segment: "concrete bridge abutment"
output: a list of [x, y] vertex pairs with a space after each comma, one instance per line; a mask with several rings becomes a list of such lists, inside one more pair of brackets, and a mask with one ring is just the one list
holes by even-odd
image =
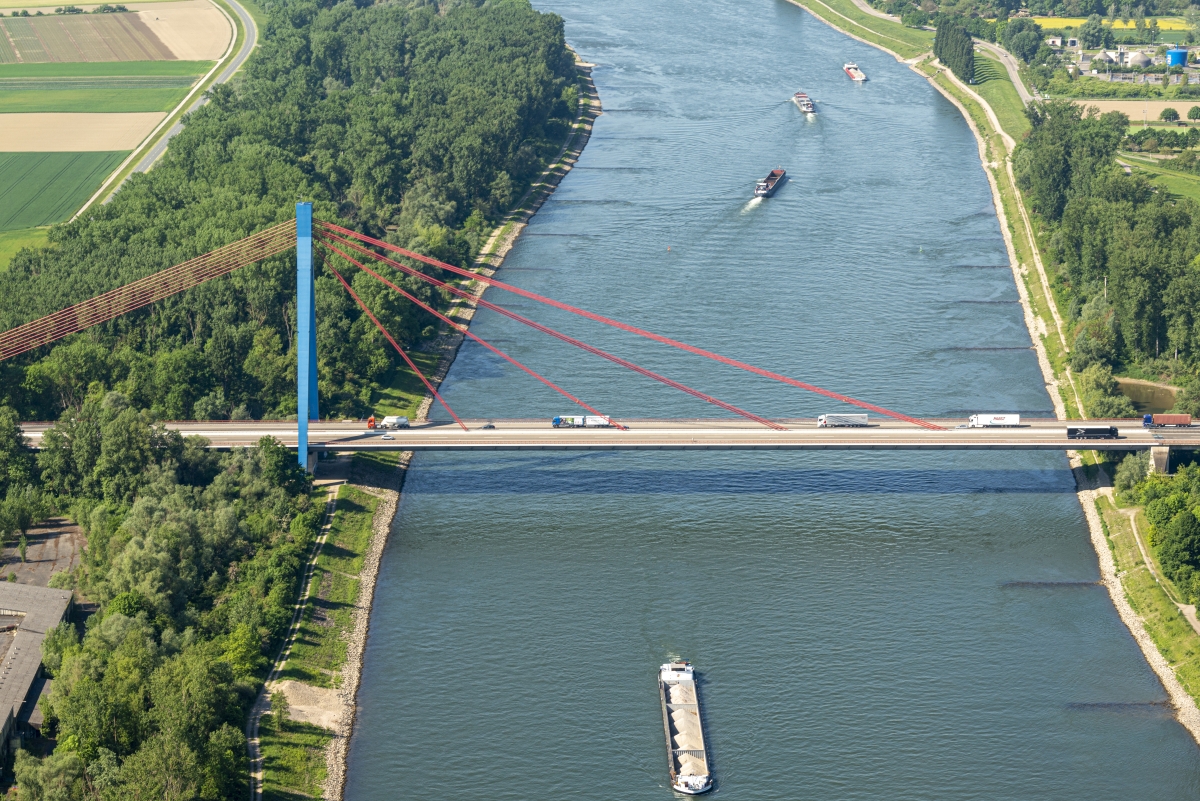
[[1170, 470], [1170, 446], [1152, 446], [1150, 450], [1150, 473], [1169, 474]]

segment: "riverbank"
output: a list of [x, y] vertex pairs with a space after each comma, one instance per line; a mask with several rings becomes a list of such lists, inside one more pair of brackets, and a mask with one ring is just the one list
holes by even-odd
[[[326, 655], [314, 669], [295, 671], [281, 665], [271, 690], [285, 694], [293, 717], [305, 724], [319, 726], [328, 734], [324, 745], [323, 780], [318, 785], [326, 801], [341, 801], [344, 792], [348, 752], [357, 712], [356, 702], [378, 571], [399, 502], [412, 452], [394, 455], [354, 456], [347, 489], [374, 499], [368, 534], [352, 543], [339, 543], [339, 552], [348, 552], [357, 561], [340, 581], [355, 591], [332, 598], [338, 571], [334, 568], [327, 585], [322, 579], [311, 605], [307, 603], [303, 621], [313, 630], [305, 640], [311, 653]], [[576, 163], [590, 137], [594, 122], [601, 112], [599, 97], [591, 77], [592, 65], [577, 60], [581, 93], [576, 120], [562, 149], [486, 241], [473, 267], [487, 277], [498, 269], [532, 217]], [[426, 363], [436, 365], [428, 376], [434, 387], [440, 386], [453, 363], [464, 338], [463, 330], [443, 324], [437, 337], [425, 351]], [[446, 314], [465, 329], [473, 318], [486, 284], [472, 280], [468, 286], [472, 300], [455, 300]], [[417, 408], [414, 420], [426, 421], [434, 398], [427, 394]], [[325, 618], [318, 605], [332, 601], [342, 610]], [[334, 524], [347, 511], [339, 498]], [[310, 729], [298, 729], [297, 737], [314, 738]]]
[[[904, 58], [890, 47], [895, 39], [857, 25], [863, 36], [851, 34], [838, 25], [847, 19], [829, 20], [801, 1], [789, 0], [838, 30], [892, 55], [919, 73], [960, 110], [976, 138], [1010, 260], [1027, 327], [1035, 347], [1043, 379], [1059, 419], [1086, 417], [1067, 360], [1069, 355], [1064, 324], [1056, 306], [1025, 203], [1017, 187], [1010, 159], [1016, 140], [1004, 130], [994, 110], [983, 97], [930, 57]], [[1157, 584], [1127, 586], [1124, 573], [1118, 572], [1112, 541], [1107, 537], [1097, 504], [1099, 491], [1108, 483], [1106, 475], [1099, 468], [1089, 472], [1078, 452], [1067, 453], [1075, 477], [1078, 500], [1085, 514], [1102, 579], [1115, 609], [1168, 694], [1178, 721], [1200, 745], [1200, 713], [1195, 696], [1176, 675], [1181, 663], [1170, 661], [1167, 635], [1187, 641], [1194, 636], [1182, 612], [1167, 604], [1179, 618], [1173, 626], [1159, 627], [1153, 636], [1139, 610], [1160, 606], [1152, 596]], [[876, 26], [887, 26], [889, 21], [876, 18]], [[872, 41], [872, 33], [885, 41]], [[1200, 692], [1200, 681], [1191, 689]], [[1187, 632], [1177, 624], [1182, 620]], [[1194, 644], [1200, 650], [1200, 637]]]

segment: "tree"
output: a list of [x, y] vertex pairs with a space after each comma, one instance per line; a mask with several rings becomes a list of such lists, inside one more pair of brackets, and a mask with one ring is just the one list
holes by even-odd
[[943, 15], [939, 19], [934, 42], [934, 54], [941, 62], [952, 70], [960, 79], [969, 83], [974, 80], [974, 49], [973, 40], [966, 30], [949, 16]]
[[1162, 121], [1179, 121], [1180, 116], [1177, 110], [1173, 108], [1169, 107], [1162, 109], [1159, 116]]
[[289, 718], [290, 706], [286, 694], [282, 692], [273, 692], [270, 697], [270, 701], [273, 724], [277, 732], [283, 730]]
[[1187, 119], [1194, 121], [1200, 121], [1200, 106], [1192, 106], [1187, 113]]
[[15, 410], [8, 406], [0, 405], [0, 494], [6, 493], [10, 486], [27, 484], [34, 477], [34, 459], [19, 425], [19, 419]]
[[1043, 45], [1043, 34], [1041, 26], [1027, 18], [1015, 18], [1008, 21], [1002, 36], [1002, 43], [1006, 49], [1027, 63], [1031, 62]]
[[1079, 28], [1078, 36], [1083, 47], [1089, 49], [1105, 47], [1111, 47], [1113, 43], [1113, 35], [1111, 29], [1103, 24], [1101, 17], [1097, 14], [1092, 14]]

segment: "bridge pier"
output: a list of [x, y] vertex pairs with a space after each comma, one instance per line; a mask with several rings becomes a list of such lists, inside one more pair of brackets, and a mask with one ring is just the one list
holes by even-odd
[[1154, 473], [1169, 474], [1170, 460], [1170, 446], [1152, 446], [1150, 450], [1150, 472]]
[[297, 302], [297, 394], [298, 460], [300, 465], [311, 473], [308, 443], [308, 424], [310, 420], [319, 420], [316, 349], [312, 228], [312, 203], [302, 202], [296, 204]]

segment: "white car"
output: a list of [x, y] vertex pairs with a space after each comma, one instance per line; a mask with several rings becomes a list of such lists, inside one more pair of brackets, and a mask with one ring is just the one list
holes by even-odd
[[389, 434], [385, 434], [380, 438], [383, 440], [394, 440], [393, 436]]

